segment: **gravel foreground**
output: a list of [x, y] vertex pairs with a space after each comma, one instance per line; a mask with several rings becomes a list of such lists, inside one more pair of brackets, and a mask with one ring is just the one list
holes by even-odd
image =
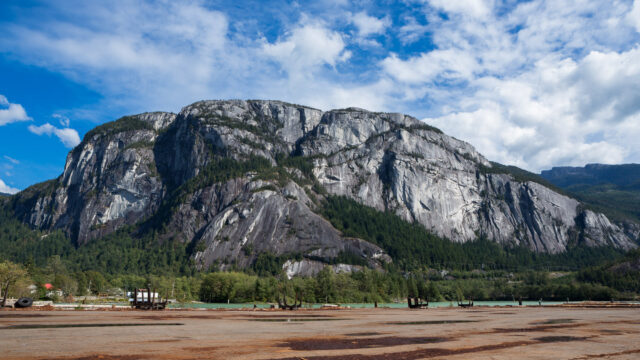
[[445, 308], [416, 310], [396, 309], [309, 310], [289, 311], [194, 311], [180, 310], [158, 311], [98, 311], [0, 310], [0, 346], [3, 360], [27, 359], [85, 360], [94, 359], [119, 360], [148, 359], [305, 359], [309, 360], [452, 359], [640, 359], [640, 309], [629, 307], [504, 307], [463, 309]]

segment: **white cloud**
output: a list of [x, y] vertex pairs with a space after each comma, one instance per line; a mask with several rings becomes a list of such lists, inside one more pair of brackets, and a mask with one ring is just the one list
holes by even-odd
[[64, 127], [69, 127], [70, 125], [70, 120], [68, 117], [58, 114], [53, 114], [52, 117], [59, 120], [60, 125]]
[[358, 35], [362, 37], [366, 37], [371, 35], [384, 33], [387, 28], [391, 25], [391, 21], [388, 17], [380, 18], [375, 17], [367, 15], [366, 12], [360, 12], [351, 16], [351, 22], [357, 27], [358, 31]]
[[20, 161], [6, 155], [4, 155], [4, 158], [13, 164], [18, 165], [16, 164], [20, 164]]
[[0, 192], [3, 193], [10, 194], [14, 194], [20, 191], [21, 190], [8, 186], [1, 178], [0, 181]]
[[484, 0], [428, 0], [429, 4], [433, 7], [448, 13], [457, 14], [476, 18], [485, 17], [490, 14], [491, 8], [490, 1]]
[[266, 55], [279, 62], [285, 71], [292, 75], [298, 76], [303, 75], [310, 75], [318, 66], [325, 65], [335, 66], [339, 62], [344, 61], [349, 58], [350, 54], [345, 48], [346, 44], [341, 34], [330, 30], [322, 24], [312, 22], [300, 26], [293, 29], [284, 39], [280, 39], [274, 43], [264, 43], [263, 50]]
[[6, 97], [0, 94], [0, 126], [15, 122], [32, 120], [27, 114], [24, 108], [20, 104], [16, 104], [10, 103]]
[[48, 123], [38, 126], [31, 125], [27, 128], [33, 133], [39, 135], [49, 135], [47, 136], [55, 135], [66, 147], [70, 148], [74, 147], [80, 143], [80, 138], [77, 131], [73, 129], [69, 128], [58, 128]]
[[[286, 29], [277, 39], [267, 39], [259, 33], [252, 38], [229, 30], [229, 20], [226, 15], [197, 1], [187, 3], [114, 0], [107, 4], [95, 2], [77, 2], [74, 7], [59, 5], [63, 10], [53, 18], [40, 18], [32, 24], [7, 26], [4, 30], [11, 36], [0, 37], [0, 47], [10, 49], [26, 63], [33, 64], [58, 72], [103, 94], [111, 111], [114, 107], [129, 112], [165, 110], [177, 111], [183, 106], [202, 99], [247, 98], [277, 99], [319, 107], [328, 108], [347, 103], [349, 99], [340, 98], [335, 94], [354, 93], [353, 105], [372, 104], [353, 90], [370, 87], [356, 81], [335, 81], [338, 66], [346, 62], [351, 55], [347, 47], [354, 38], [331, 28], [332, 24], [301, 15], [298, 22], [282, 26]], [[235, 22], [233, 26], [242, 27], [242, 23]], [[376, 87], [377, 81], [373, 80], [370, 86]], [[380, 98], [379, 94], [372, 94], [372, 98]]]
[[[460, 101], [461, 106], [467, 109], [437, 118], [425, 119], [429, 122], [474, 144], [487, 156], [498, 161], [521, 166], [534, 170], [540, 170], [553, 165], [583, 165], [590, 162], [621, 163], [640, 152], [640, 144], [631, 138], [640, 138], [640, 126], [636, 124], [640, 118], [640, 48], [635, 48], [625, 52], [593, 52], [579, 61], [568, 59], [551, 59], [538, 62], [532, 70], [510, 79], [487, 77], [476, 80], [476, 91], [469, 94]], [[623, 138], [628, 138], [626, 142], [619, 142]]]
[[[115, 0], [108, 2], [77, 2], [72, 6], [62, 4], [52, 18], [38, 19], [38, 24], [8, 26], [4, 29], [7, 36], [0, 39], [0, 46], [20, 55], [24, 62], [38, 65], [63, 74], [104, 94], [118, 94], [118, 102], [128, 107], [141, 107], [151, 110], [175, 110], [187, 103], [198, 99], [211, 97], [210, 82], [225, 78], [234, 73], [234, 68], [248, 63], [251, 58], [240, 54], [227, 44], [228, 20], [224, 14], [207, 9], [198, 2], [143, 1], [134, 3], [123, 0]], [[120, 96], [123, 94], [138, 94], [135, 96]]]
[[398, 35], [401, 41], [404, 45], [411, 44], [421, 39], [429, 30], [429, 26], [419, 24], [414, 17], [409, 17], [405, 19], [406, 23], [398, 29]]
[[640, 0], [634, 0], [633, 6], [631, 11], [628, 14], [626, 20], [633, 26], [634, 26], [637, 31], [640, 32]]
[[[124, 111], [150, 111], [154, 110], [177, 111], [183, 106], [202, 99], [223, 98], [275, 98], [300, 103], [299, 95], [308, 92], [309, 84], [324, 83], [324, 73], [335, 72], [335, 66], [349, 59], [351, 53], [346, 49], [348, 36], [332, 29], [330, 25], [303, 15], [297, 24], [285, 24], [287, 30], [278, 39], [269, 41], [260, 34], [230, 33], [228, 16], [198, 1], [182, 2], [163, 2], [115, 0], [109, 3], [89, 2], [78, 2], [73, 7], [61, 5], [62, 10], [52, 18], [39, 19], [30, 26], [14, 25], [6, 27], [7, 36], [0, 38], [0, 47], [10, 49], [26, 63], [34, 64], [65, 75], [75, 81], [87, 85], [108, 99], [110, 109], [115, 104]], [[315, 88], [315, 100], [311, 105], [326, 104], [327, 97], [317, 99], [319, 94]], [[284, 81], [287, 89], [273, 86]], [[237, 22], [233, 24], [239, 28], [244, 25]], [[340, 89], [351, 85], [339, 84]]]
[[[267, 34], [237, 31], [247, 25], [195, 0], [187, 3], [114, 0], [110, 3], [78, 2], [73, 6], [61, 5], [58, 12], [30, 23], [3, 27], [7, 36], [0, 38], [0, 46], [22, 61], [58, 72], [99, 92], [109, 102], [129, 111], [174, 110], [195, 100], [216, 98], [272, 98], [324, 108], [357, 106], [379, 111], [401, 111], [428, 118], [448, 133], [475, 145], [490, 158], [534, 170], [555, 165], [595, 162], [640, 161], [639, 73], [640, 1], [564, 1], [424, 0], [417, 10], [375, 19], [371, 10], [340, 9], [344, 15], [330, 17], [299, 15], [301, 5], [292, 6], [301, 19], [284, 15], [273, 23], [286, 29], [274, 40], [272, 27]], [[50, 124], [32, 128], [51, 135], [69, 128], [68, 118], [59, 118], [61, 130]], [[404, 48], [375, 42], [375, 34], [395, 35]], [[390, 17], [398, 15], [405, 19], [401, 28], [392, 28]], [[384, 45], [394, 46], [395, 52], [384, 55]], [[70, 133], [68, 143], [80, 141]], [[353, 23], [357, 31], [346, 30]]]
[[[428, 99], [437, 107], [431, 111], [437, 115], [424, 119], [452, 135], [470, 142], [491, 159], [537, 171], [555, 165], [583, 165], [589, 162], [615, 163], [637, 161], [640, 153], [640, 143], [631, 139], [640, 137], [640, 48], [636, 31], [616, 20], [624, 19], [630, 8], [626, 2], [550, 2], [536, 0], [516, 5], [504, 15], [495, 15], [492, 2], [456, 2], [432, 1], [427, 13], [429, 31], [436, 49], [403, 59], [393, 53], [380, 63], [381, 69], [395, 81], [404, 84], [402, 95], [406, 100]], [[466, 17], [463, 22], [453, 17], [443, 18], [433, 12], [433, 6], [437, 10]], [[415, 31], [422, 35], [423, 28], [416, 27]]]
[[449, 49], [445, 50], [436, 50], [405, 60], [401, 60], [394, 54], [383, 60], [381, 65], [384, 70], [398, 81], [408, 83], [429, 83], [438, 80], [466, 80], [470, 79], [479, 67], [474, 56], [466, 52], [455, 49]]

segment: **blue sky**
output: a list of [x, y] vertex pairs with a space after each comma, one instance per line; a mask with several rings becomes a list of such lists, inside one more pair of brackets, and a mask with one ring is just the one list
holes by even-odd
[[61, 174], [67, 153], [91, 128], [124, 115], [159, 110], [178, 112], [184, 106], [201, 99], [277, 99], [324, 109], [355, 106], [372, 110], [409, 113], [475, 146], [490, 159], [536, 171], [554, 166], [602, 163], [640, 162], [640, 0], [543, 1], [488, 0], [322, 1], [73, 1], [3, 0], [0, 4], [0, 192], [13, 192]]

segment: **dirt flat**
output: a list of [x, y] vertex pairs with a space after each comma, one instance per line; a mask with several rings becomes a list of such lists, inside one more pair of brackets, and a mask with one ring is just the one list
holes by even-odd
[[154, 359], [289, 359], [325, 360], [436, 359], [640, 359], [640, 308], [523, 307], [519, 308], [475, 308], [471, 309], [445, 308], [415, 310], [405, 309], [372, 309], [273, 311], [189, 311], [171, 310], [155, 312], [135, 311], [34, 311], [0, 310], [0, 340], [1, 358], [9, 360], [26, 359], [92, 359], [115, 360]]

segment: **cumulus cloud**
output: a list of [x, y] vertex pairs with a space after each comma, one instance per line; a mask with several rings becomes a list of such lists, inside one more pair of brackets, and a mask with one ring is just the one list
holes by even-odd
[[[236, 32], [230, 31], [230, 19], [223, 12], [214, 10], [202, 2], [141, 1], [133, 3], [125, 0], [115, 0], [111, 2], [76, 2], [73, 7], [66, 4], [50, 9], [49, 17], [39, 17], [38, 22], [7, 26], [3, 29], [9, 35], [0, 39], [0, 45], [19, 55], [22, 61], [62, 73], [73, 80], [86, 85], [127, 109], [176, 111], [181, 107], [197, 100], [217, 98], [279, 98], [290, 101], [301, 101], [307, 92], [315, 91], [315, 100], [308, 105], [319, 106], [326, 103], [331, 94], [319, 99], [317, 89], [309, 89], [309, 84], [332, 84], [320, 74], [335, 71], [335, 67], [349, 59], [351, 54], [347, 49], [347, 35], [332, 29], [331, 25], [301, 14], [297, 22], [284, 24], [282, 34], [275, 39], [268, 39], [259, 32], [248, 35], [238, 30], [244, 23], [234, 22]], [[333, 84], [337, 89], [361, 87], [361, 84]]]
[[339, 33], [328, 29], [320, 23], [309, 23], [294, 28], [284, 39], [280, 39], [274, 43], [267, 43], [263, 45], [263, 50], [265, 54], [280, 63], [284, 70], [291, 75], [298, 75], [309, 74], [319, 66], [324, 65], [334, 66], [339, 62], [344, 61], [349, 58], [350, 53], [344, 49], [346, 45], [342, 35]]
[[48, 123], [39, 126], [29, 125], [28, 130], [37, 135], [46, 135], [50, 136], [55, 135], [66, 147], [70, 148], [74, 147], [80, 143], [80, 138], [77, 131], [73, 129], [69, 128], [58, 128]]
[[16, 104], [10, 103], [6, 97], [0, 94], [0, 126], [15, 122], [32, 120], [27, 114], [24, 108], [20, 104]]
[[491, 7], [491, 1], [485, 0], [458, 0], [454, 1], [448, 0], [428, 0], [429, 4], [436, 9], [453, 14], [457, 14], [477, 18], [485, 17], [490, 13]]
[[354, 14], [351, 18], [351, 22], [356, 26], [359, 36], [365, 37], [376, 34], [380, 34], [384, 33], [387, 28], [391, 25], [391, 21], [388, 17], [380, 18], [370, 16], [365, 12], [361, 12]]
[[236, 65], [245, 64], [250, 61], [227, 46], [228, 19], [221, 12], [210, 10], [198, 2], [142, 1], [133, 3], [123, 0], [115, 0], [108, 2], [83, 2], [67, 3], [52, 13], [50, 18], [40, 18], [37, 23], [6, 26], [4, 31], [8, 35], [0, 39], [1, 46], [21, 55], [23, 61], [63, 73], [74, 80], [88, 85], [101, 93], [134, 94], [138, 95], [123, 98], [120, 102], [172, 110], [207, 93], [210, 82], [228, 76]]
[[8, 186], [1, 178], [0, 180], [0, 193], [13, 194], [14, 194], [20, 191], [21, 190]]
[[429, 31], [429, 26], [418, 23], [415, 17], [406, 17], [404, 25], [401, 26], [398, 31], [398, 36], [404, 45], [411, 44], [419, 40]]
[[626, 19], [631, 25], [635, 27], [638, 32], [640, 32], [640, 0], [634, 0], [633, 6], [631, 11], [628, 14]]
[[[441, 115], [424, 119], [453, 135], [470, 142], [491, 159], [536, 171], [555, 165], [583, 165], [589, 162], [617, 163], [637, 160], [640, 144], [630, 139], [639, 137], [640, 103], [640, 50], [628, 27], [611, 28], [632, 9], [620, 1], [609, 4], [597, 2], [575, 4], [535, 1], [519, 4], [504, 16], [497, 16], [490, 3], [471, 1], [464, 6], [457, 2], [429, 1], [436, 10], [467, 17], [464, 22], [441, 17], [428, 10], [430, 33], [436, 46], [433, 50], [404, 59], [392, 54], [380, 63], [381, 68], [394, 80], [405, 84], [404, 98], [409, 99], [424, 96], [438, 105]], [[608, 35], [613, 33], [626, 40], [620, 41]]]
[[381, 62], [382, 68], [398, 81], [408, 83], [432, 83], [437, 80], [466, 80], [470, 78], [479, 67], [475, 57], [466, 52], [455, 49], [447, 49], [443, 50], [436, 50], [405, 60], [401, 60], [394, 54], [392, 54]]
[[[345, 2], [339, 7], [345, 15], [332, 17], [310, 13], [319, 5], [304, 7], [305, 15], [297, 4], [287, 9], [297, 15], [283, 15], [264, 29], [248, 20], [240, 21], [199, 1], [181, 2], [116, 0], [106, 3], [80, 1], [54, 6], [49, 16], [33, 16], [18, 25], [4, 26], [0, 46], [26, 63], [41, 66], [86, 85], [127, 109], [174, 110], [195, 100], [215, 98], [274, 98], [323, 108], [357, 106], [379, 111], [402, 111], [425, 118], [452, 135], [471, 142], [491, 159], [536, 170], [554, 165], [633, 161], [640, 161], [639, 73], [640, 1], [560, 1], [428, 0], [405, 2], [409, 10], [379, 18], [380, 10]], [[67, 129], [67, 145], [79, 142], [65, 117], [58, 117], [60, 128], [47, 123], [31, 131], [56, 136]], [[402, 26], [393, 28], [390, 19], [400, 18]], [[390, 41], [380, 44], [375, 41], [381, 33]], [[244, 25], [257, 31], [242, 31]], [[384, 46], [394, 49], [386, 53]]]
[[[135, 111], [159, 110], [174, 111], [194, 101], [217, 98], [260, 98], [279, 99], [324, 108], [347, 105], [351, 101], [340, 96], [351, 93], [353, 106], [380, 105], [386, 102], [372, 99], [388, 99], [385, 94], [371, 92], [387, 82], [377, 79], [365, 84], [355, 81], [336, 81], [337, 68], [352, 58], [348, 47], [351, 36], [333, 28], [334, 23], [321, 21], [303, 14], [293, 22], [284, 24], [280, 35], [269, 39], [260, 33], [247, 35], [236, 30], [244, 25], [240, 22], [234, 22], [236, 32], [231, 31], [229, 16], [200, 2], [141, 1], [133, 3], [123, 0], [116, 0], [108, 3], [92, 2], [76, 2], [73, 6], [63, 5], [50, 9], [49, 17], [40, 16], [35, 23], [6, 26], [3, 30], [10, 36], [0, 38], [0, 46], [10, 49], [24, 61], [58, 72], [93, 89], [121, 107]], [[64, 118], [59, 118], [61, 127], [68, 128]], [[378, 31], [370, 27], [365, 31]]]
[[389, 99], [387, 95], [393, 85], [385, 79], [381, 79], [368, 83], [352, 83], [348, 81], [337, 81], [335, 75], [341, 73], [336, 69], [341, 65], [346, 64], [352, 54], [347, 48], [348, 36], [337, 31], [331, 30], [327, 24], [311, 21], [302, 21], [283, 36], [272, 42], [264, 42], [261, 48], [261, 54], [266, 56], [270, 62], [275, 62], [277, 71], [282, 71], [286, 76], [268, 79], [268, 90], [264, 88], [258, 96], [265, 98], [283, 99], [324, 109], [352, 106], [374, 109], [384, 109]]

